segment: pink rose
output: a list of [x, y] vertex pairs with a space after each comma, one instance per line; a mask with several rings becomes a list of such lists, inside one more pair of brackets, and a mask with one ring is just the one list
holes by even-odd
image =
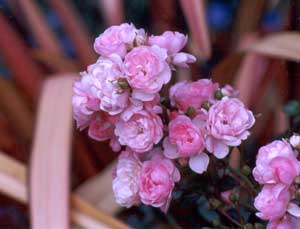
[[163, 143], [164, 151], [164, 155], [168, 158], [172, 159], [179, 158], [189, 157], [189, 167], [195, 172], [200, 174], [206, 171], [209, 163], [209, 159], [208, 155], [203, 152], [204, 148], [204, 139], [201, 131], [202, 121], [200, 115], [191, 120], [186, 116], [182, 115], [178, 115], [177, 117], [172, 120], [169, 124], [169, 136], [165, 138]]
[[276, 140], [269, 144], [260, 148], [258, 153], [256, 162], [256, 166], [253, 171], [254, 179], [261, 184], [268, 184], [283, 183], [288, 185], [292, 184], [294, 178], [300, 174], [300, 165], [291, 147], [287, 142], [283, 141]]
[[100, 57], [96, 63], [88, 67], [88, 72], [92, 74], [98, 81], [98, 89], [95, 93], [101, 101], [100, 105], [100, 109], [107, 112], [111, 115], [115, 115], [120, 113], [126, 108], [128, 104], [129, 94], [129, 89], [122, 89], [119, 84], [119, 80], [125, 80], [121, 71], [122, 66], [122, 62], [121, 58], [117, 55], [111, 55], [109, 59]]
[[293, 229], [300, 228], [300, 222], [299, 218], [297, 218], [289, 216], [285, 216], [281, 219], [273, 220], [268, 223], [267, 228], [268, 229]]
[[165, 158], [160, 154], [155, 154], [150, 160], [143, 163], [142, 168], [139, 179], [139, 187], [140, 191], [139, 193], [142, 203], [156, 207], [160, 207], [162, 211], [166, 213], [168, 209], [170, 204], [172, 191], [175, 185], [175, 182], [178, 182], [180, 179], [180, 173], [171, 160]]
[[287, 209], [288, 204], [290, 200], [291, 196], [287, 186], [283, 184], [278, 184], [274, 185], [265, 185], [261, 191], [255, 199], [254, 204], [255, 207], [259, 212], [255, 214], [260, 218], [266, 220], [274, 220], [279, 218], [283, 216], [285, 213]]
[[188, 64], [196, 62], [196, 57], [190, 54], [182, 52], [175, 54], [172, 58], [172, 64], [173, 64], [180, 67], [187, 68], [189, 67]]
[[155, 36], [153, 35], [149, 37], [149, 42], [148, 40], [149, 45], [158, 45], [158, 46], [167, 50], [169, 55], [177, 53], [186, 45], [187, 41], [187, 36], [184, 35], [178, 32], [167, 31], [162, 34], [163, 35]]
[[148, 151], [152, 149], [153, 145], [159, 142], [163, 136], [163, 131], [162, 129], [163, 125], [160, 117], [153, 112], [148, 110], [140, 110], [131, 113], [131, 115], [129, 111], [127, 116], [125, 120], [121, 118], [116, 124], [115, 134], [118, 138], [121, 145], [126, 145], [134, 151], [139, 153], [143, 153]]
[[113, 136], [114, 130], [114, 124], [108, 120], [108, 118], [103, 114], [101, 115], [96, 115], [91, 122], [89, 126], [88, 134], [92, 139], [100, 141], [104, 141], [109, 139]]
[[[293, 224], [291, 217], [285, 216], [284, 218], [280, 219], [273, 220], [268, 223], [267, 228], [268, 229], [290, 229], [299, 228], [294, 226], [297, 226]], [[299, 224], [298, 226], [300, 226]]]
[[169, 66], [166, 61], [167, 55], [166, 50], [155, 46], [150, 47], [146, 46], [139, 46], [130, 51], [126, 56], [124, 62], [124, 70], [129, 84], [133, 89], [132, 97], [144, 101], [149, 101], [153, 99], [156, 93], [160, 91], [163, 85], [169, 82], [171, 78], [171, 71]]
[[235, 98], [225, 97], [221, 100], [212, 105], [208, 112], [207, 128], [208, 134], [206, 141], [206, 147], [208, 151], [212, 153], [218, 158], [224, 158], [229, 152], [229, 146], [237, 146], [241, 144], [241, 141], [246, 139], [251, 133], [247, 130], [254, 125], [255, 119], [251, 111], [247, 109], [241, 101]]
[[98, 80], [93, 77], [94, 76], [85, 72], [84, 71], [80, 80], [74, 82], [73, 89], [73, 96], [72, 100], [73, 108], [73, 116], [77, 123], [77, 127], [81, 130], [87, 127], [91, 121], [95, 112], [100, 110], [100, 100], [96, 95], [94, 92], [98, 90]]
[[118, 163], [116, 168], [112, 186], [116, 201], [120, 205], [128, 208], [134, 205], [138, 205], [140, 202], [138, 181], [141, 170], [142, 163], [134, 153], [130, 151], [124, 151], [119, 155]]
[[177, 83], [170, 88], [170, 96], [171, 104], [176, 107], [182, 111], [186, 112], [189, 107], [192, 107], [196, 109], [199, 109], [203, 103], [210, 100], [214, 98], [214, 94], [215, 92], [218, 88], [219, 87], [217, 83], [212, 83], [212, 81], [207, 79], [202, 79], [195, 82], [189, 82], [185, 81]]
[[202, 152], [204, 149], [204, 140], [202, 134], [196, 125], [192, 121], [191, 119], [184, 115], [179, 115], [169, 123], [168, 130], [169, 128], [169, 135], [164, 141], [164, 155], [167, 157], [172, 159], [182, 157], [189, 157]]
[[123, 23], [123, 24], [116, 26], [112, 26], [107, 29], [95, 39], [94, 48], [97, 53], [105, 57], [109, 57], [112, 54], [117, 54], [122, 58], [126, 55], [128, 47], [132, 47], [136, 36], [137, 31], [133, 24], [131, 24]]

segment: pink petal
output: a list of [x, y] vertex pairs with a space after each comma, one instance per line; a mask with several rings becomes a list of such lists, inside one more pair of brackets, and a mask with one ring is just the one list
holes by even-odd
[[165, 156], [166, 157], [170, 159], [175, 159], [179, 157], [179, 154], [177, 152], [177, 147], [173, 145], [169, 142], [169, 138], [167, 137], [166, 137], [163, 142], [163, 145], [164, 149], [163, 153]]
[[289, 203], [287, 210], [287, 212], [296, 217], [300, 217], [300, 207], [297, 205], [293, 203]]
[[182, 53], [178, 53], [173, 56], [172, 64], [173, 63], [175, 65], [180, 66], [178, 67], [183, 67], [187, 68], [189, 63], [193, 63], [196, 62], [196, 58], [192, 55], [187, 53], [180, 52]]
[[207, 137], [206, 142], [206, 147], [208, 151], [212, 153], [219, 159], [221, 159], [227, 156], [229, 152], [229, 147], [226, 145], [221, 141], [212, 137]]
[[209, 158], [207, 154], [203, 153], [200, 154], [192, 157], [191, 157], [189, 161], [189, 165], [191, 169], [195, 172], [200, 174], [207, 170], [207, 169], [209, 162]]

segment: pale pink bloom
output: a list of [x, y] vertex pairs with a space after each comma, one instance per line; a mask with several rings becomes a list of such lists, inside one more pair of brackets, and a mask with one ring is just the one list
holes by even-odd
[[133, 24], [124, 23], [116, 26], [112, 26], [107, 29], [95, 39], [94, 48], [97, 53], [105, 57], [109, 57], [112, 54], [117, 54], [122, 58], [126, 55], [128, 47], [132, 47], [136, 36], [137, 31]]
[[203, 153], [204, 147], [204, 139], [200, 128], [202, 124], [199, 121], [197, 117], [193, 121], [185, 115], [179, 115], [169, 123], [169, 136], [165, 138], [163, 142], [164, 150], [164, 155], [168, 158], [173, 159], [180, 158], [189, 157], [189, 166], [194, 172], [199, 173], [203, 173], [207, 168], [209, 162], [209, 158], [207, 154]]
[[100, 110], [100, 99], [96, 96], [95, 91], [99, 90], [99, 83], [97, 79], [93, 77], [93, 75], [83, 72], [80, 80], [74, 82], [73, 89], [73, 96], [72, 100], [73, 108], [73, 116], [77, 123], [77, 127], [81, 130], [87, 127], [91, 121], [95, 112]]
[[186, 45], [187, 41], [187, 36], [183, 35], [182, 33], [169, 31], [165, 31], [162, 35], [156, 36], [153, 35], [149, 37], [149, 39], [148, 43], [151, 45], [158, 45], [158, 46], [167, 50], [169, 55], [177, 53]]
[[212, 153], [218, 158], [224, 158], [229, 152], [229, 146], [237, 146], [241, 144], [242, 140], [245, 140], [251, 133], [247, 130], [254, 125], [255, 119], [251, 111], [247, 109], [241, 101], [235, 98], [224, 97], [222, 100], [215, 102], [210, 108], [208, 112], [207, 128], [208, 134], [206, 141], [206, 147], [208, 151]]
[[88, 67], [88, 72], [93, 75], [93, 77], [97, 79], [98, 86], [98, 90], [94, 93], [101, 101], [100, 105], [100, 109], [107, 112], [111, 115], [115, 115], [120, 113], [127, 107], [129, 98], [129, 89], [123, 89], [120, 87], [118, 82], [123, 79], [125, 80], [122, 72], [121, 71], [122, 66], [122, 62], [121, 58], [117, 55], [111, 55], [109, 59], [100, 57], [96, 63]]
[[169, 158], [173, 159], [181, 157], [189, 157], [201, 153], [204, 149], [204, 140], [201, 132], [199, 128], [194, 124], [190, 118], [184, 115], [179, 115], [169, 123], [168, 129], [169, 135], [168, 137], [164, 139], [164, 155]]
[[113, 136], [114, 130], [114, 124], [109, 121], [105, 115], [101, 114], [102, 115], [98, 114], [93, 118], [89, 126], [88, 134], [92, 139], [100, 141], [104, 141], [109, 139]]
[[113, 180], [112, 186], [116, 201], [120, 205], [128, 208], [134, 205], [138, 205], [140, 202], [139, 191], [139, 187], [138, 182], [141, 171], [142, 163], [135, 154], [135, 153], [127, 150], [122, 152], [119, 157]]
[[167, 55], [166, 50], [158, 47], [158, 46], [140, 46], [131, 50], [126, 56], [124, 62], [124, 72], [129, 84], [133, 90], [132, 97], [144, 101], [150, 101], [154, 98], [155, 94], [161, 90], [162, 86], [170, 81], [171, 77], [171, 71], [169, 66], [166, 61]]
[[283, 218], [275, 220], [270, 221], [267, 226], [267, 229], [295, 229], [300, 228], [300, 219], [298, 218], [293, 217], [289, 216], [284, 216]]
[[290, 144], [296, 149], [300, 149], [300, 135], [296, 134], [295, 134], [291, 136], [289, 140]]
[[175, 182], [178, 182], [180, 179], [180, 173], [171, 160], [165, 158], [160, 154], [155, 154], [150, 160], [143, 163], [142, 168], [139, 179], [139, 187], [140, 191], [139, 193], [142, 203], [148, 205], [152, 205], [152, 206], [161, 208], [162, 211], [166, 213], [169, 207], [171, 199], [172, 191], [175, 185]]
[[172, 64], [173, 64], [180, 67], [186, 68], [190, 67], [187, 65], [195, 62], [196, 62], [196, 57], [190, 54], [182, 52], [175, 54], [172, 56]]
[[138, 110], [140, 111], [130, 113], [132, 115], [127, 115], [125, 120], [121, 118], [116, 124], [115, 134], [118, 138], [121, 145], [125, 145], [129, 147], [134, 151], [139, 153], [143, 153], [148, 151], [152, 149], [154, 144], [156, 144], [160, 141], [163, 136], [163, 129], [162, 131], [163, 125], [161, 119], [158, 115], [151, 111], [147, 110]]
[[201, 79], [195, 82], [189, 82], [185, 81], [177, 83], [170, 88], [170, 95], [171, 105], [175, 106], [182, 111], [186, 112], [189, 107], [193, 107], [193, 108], [197, 109], [201, 108], [202, 104], [207, 101], [211, 100], [214, 98], [214, 94], [215, 92], [218, 88], [219, 87], [217, 83], [212, 83], [212, 81], [207, 79]]
[[291, 147], [287, 142], [283, 141], [276, 140], [271, 143], [260, 148], [258, 153], [256, 162], [256, 166], [253, 171], [253, 175], [256, 181], [262, 184], [268, 184], [283, 183], [288, 185], [292, 184], [295, 177], [300, 175], [300, 164], [295, 155]]
[[264, 185], [263, 189], [261, 191], [255, 199], [254, 204], [255, 207], [259, 212], [255, 214], [260, 218], [266, 220], [274, 220], [279, 218], [283, 216], [285, 213], [287, 209], [291, 196], [287, 186], [283, 184], [277, 184], [275, 185]]
[[239, 95], [239, 91], [235, 89], [230, 85], [226, 84], [228, 85], [225, 85], [222, 89], [221, 87], [221, 91], [224, 96], [231, 97], [237, 97]]

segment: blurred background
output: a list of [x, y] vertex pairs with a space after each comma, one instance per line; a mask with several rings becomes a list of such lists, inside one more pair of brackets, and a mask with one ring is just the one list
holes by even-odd
[[[296, 0], [177, 0], [67, 0], [0, 0], [0, 151], [28, 165], [35, 124], [37, 107], [43, 82], [46, 78], [57, 77], [67, 73], [77, 73], [84, 70], [98, 58], [93, 49], [93, 40], [110, 25], [131, 22], [138, 28], [144, 28], [150, 34], [159, 34], [167, 30], [174, 30], [189, 34], [189, 43], [185, 49], [198, 57], [198, 61], [189, 69], [179, 70], [174, 73], [173, 81], [211, 78], [222, 85], [231, 84], [240, 90], [240, 98], [256, 113], [258, 120], [250, 144], [252, 148], [248, 150], [250, 164], [257, 147], [276, 137], [299, 130], [299, 118], [300, 78], [299, 64], [300, 56], [300, 36], [298, 32], [300, 25], [300, 2]], [[88, 138], [87, 133], [75, 130], [72, 137], [71, 187], [85, 199], [96, 204], [99, 208], [133, 226], [139, 228], [155, 225], [166, 228], [173, 223], [171, 215], [165, 216], [155, 209], [143, 206], [129, 210], [123, 211], [114, 204], [111, 193], [104, 186], [111, 187], [109, 177], [111, 165], [118, 154], [112, 152], [107, 143], [100, 143]], [[5, 195], [0, 194], [0, 228], [28, 228], [30, 220], [28, 206], [21, 204]], [[196, 214], [189, 222], [179, 223], [186, 226], [205, 225], [205, 219]], [[179, 214], [171, 210], [174, 215]]]

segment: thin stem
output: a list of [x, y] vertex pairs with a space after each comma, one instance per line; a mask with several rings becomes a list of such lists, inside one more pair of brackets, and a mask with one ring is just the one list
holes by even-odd
[[228, 169], [229, 167], [230, 172], [234, 173], [236, 175], [249, 187], [252, 192], [256, 194], [256, 191], [253, 185], [248, 178], [239, 171], [229, 166]]
[[243, 225], [241, 224], [230, 216], [228, 213], [221, 209], [217, 209], [218, 211], [230, 221], [236, 225], [241, 228], [243, 228]]
[[245, 182], [242, 182], [240, 178], [234, 174], [235, 173], [230, 172], [231, 177], [236, 181], [237, 181], [242, 188], [246, 190], [249, 195], [253, 196], [252, 190], [248, 189], [250, 188], [243, 183]]
[[257, 210], [253, 207], [245, 203], [239, 203], [240, 205], [244, 207], [250, 211], [255, 212], [257, 212]]

